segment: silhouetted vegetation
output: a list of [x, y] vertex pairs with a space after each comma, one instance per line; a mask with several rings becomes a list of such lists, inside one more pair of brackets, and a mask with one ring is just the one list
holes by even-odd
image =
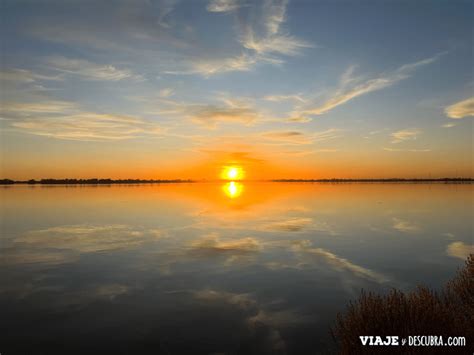
[[409, 179], [401, 178], [374, 179], [339, 179], [335, 178], [331, 179], [275, 179], [270, 181], [275, 182], [322, 182], [339, 183], [362, 182], [403, 182], [416, 183], [418, 182], [423, 183], [427, 182], [456, 183], [469, 183], [474, 182], [474, 179], [470, 178], [462, 178], [456, 177], [458, 178], [413, 178]]
[[15, 184], [45, 184], [49, 185], [53, 184], [130, 184], [171, 183], [186, 183], [195, 182], [192, 180], [172, 179], [164, 180], [153, 180], [131, 179], [99, 179], [95, 178], [93, 179], [46, 179], [36, 180], [32, 179], [27, 181], [17, 181], [6, 179], [0, 180], [0, 185]]
[[[338, 314], [336, 323], [331, 332], [341, 354], [378, 353], [382, 352], [410, 354], [443, 352], [462, 353], [472, 353], [474, 349], [474, 254], [468, 257], [464, 268], [458, 271], [454, 279], [448, 282], [442, 290], [437, 292], [421, 286], [411, 293], [407, 293], [394, 289], [385, 295], [362, 292], [358, 300], [350, 303], [344, 314]], [[409, 336], [426, 335], [442, 336], [445, 342], [449, 336], [466, 336], [466, 347], [437, 347], [429, 346], [425, 347], [393, 346], [362, 346], [359, 336], [372, 336], [397, 336], [401, 339]]]
[[5, 185], [14, 184], [15, 182], [15, 181], [8, 179], [1, 179], [0, 182], [1, 185]]
[[[162, 183], [186, 183], [197, 182], [196, 180], [186, 179], [118, 179], [99, 179], [95, 178], [91, 179], [79, 179], [69, 178], [67, 179], [44, 179], [38, 180], [32, 179], [25, 181], [19, 181], [8, 179], [0, 179], [0, 185], [23, 184], [139, 184]], [[264, 180], [255, 180], [258, 181], [282, 182], [289, 183], [296, 182], [319, 183], [340, 183], [363, 182], [372, 183], [385, 182], [428, 183], [470, 183], [474, 182], [474, 179], [470, 178], [451, 178], [429, 179], [404, 179], [400, 178], [382, 179], [338, 179], [335, 178], [331, 179], [286, 179]]]

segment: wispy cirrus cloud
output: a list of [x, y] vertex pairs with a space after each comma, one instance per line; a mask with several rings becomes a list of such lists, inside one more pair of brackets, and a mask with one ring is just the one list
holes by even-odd
[[[211, 58], [196, 58], [188, 62], [187, 69], [166, 71], [167, 74], [197, 74], [209, 77], [218, 74], [239, 71], [250, 71], [258, 64], [272, 64], [276, 65], [283, 64], [284, 60], [274, 55], [294, 56], [298, 54], [302, 48], [313, 47], [309, 43], [290, 35], [286, 31], [282, 30], [282, 26], [286, 19], [287, 0], [266, 0], [258, 4], [260, 8], [256, 8], [257, 4], [244, 4], [231, 0], [211, 0], [206, 7], [209, 12], [230, 14], [238, 12], [237, 16], [239, 33], [237, 35], [237, 39], [241, 46], [241, 52], [237, 55], [220, 57], [215, 55]], [[255, 19], [254, 23], [249, 19]]]
[[397, 83], [412, 76], [415, 71], [419, 68], [430, 64], [434, 62], [439, 58], [441, 53], [432, 57], [421, 60], [417, 62], [406, 64], [393, 71], [370, 78], [364, 78], [360, 76], [354, 76], [355, 66], [350, 66], [340, 78], [339, 87], [335, 92], [333, 92], [327, 100], [320, 104], [309, 104], [297, 111], [296, 116], [317, 115], [325, 114], [339, 106], [344, 104], [358, 97], [393, 86]]
[[299, 53], [302, 48], [313, 46], [307, 42], [290, 35], [282, 30], [282, 26], [286, 19], [286, 8], [289, 0], [265, 0], [262, 5], [262, 15], [260, 22], [262, 29], [258, 32], [255, 27], [249, 23], [243, 25], [243, 32], [240, 40], [244, 48], [253, 50], [258, 54], [263, 56], [277, 53], [287, 55], [294, 55]]
[[206, 8], [208, 12], [230, 12], [238, 9], [241, 5], [240, 5], [238, 0], [210, 0]]
[[46, 75], [34, 72], [30, 70], [13, 68], [8, 70], [0, 71], [0, 81], [5, 81], [19, 83], [33, 83], [39, 81], [59, 81], [63, 79], [61, 75]]
[[173, 100], [168, 98], [162, 99], [151, 104], [155, 107], [147, 112], [159, 115], [179, 118], [190, 121], [208, 129], [216, 129], [220, 124], [227, 123], [236, 123], [244, 125], [251, 125], [263, 119], [263, 112], [258, 109], [251, 100], [239, 99], [232, 99], [225, 97], [216, 97], [213, 103], [204, 104], [200, 103], [192, 103]]
[[414, 129], [405, 129], [401, 130], [391, 133], [392, 140], [391, 143], [395, 143], [394, 144], [403, 142], [405, 141], [416, 140], [422, 132], [418, 129], [416, 128], [412, 128]]
[[443, 124], [442, 127], [445, 128], [452, 128], [456, 126], [458, 124], [454, 123], [450, 122], [450, 123]]
[[158, 93], [158, 96], [161, 98], [167, 98], [173, 96], [175, 92], [174, 91], [172, 88], [163, 88], [165, 89], [161, 89]]
[[195, 59], [189, 62], [186, 69], [180, 70], [169, 70], [165, 71], [165, 74], [178, 75], [192, 75], [197, 74], [208, 77], [218, 74], [237, 71], [250, 71], [257, 62], [256, 58], [250, 55], [244, 53], [233, 57], [215, 58], [201, 58]]
[[78, 76], [85, 80], [102, 81], [117, 81], [125, 79], [129, 79], [142, 80], [141, 76], [133, 74], [130, 70], [117, 68], [112, 65], [99, 65], [83, 59], [74, 59], [63, 57], [52, 57], [47, 60], [48, 65], [53, 69], [62, 73]]
[[470, 116], [474, 116], [474, 97], [472, 97], [465, 100], [460, 101], [446, 107], [444, 111], [447, 116], [453, 119], [459, 119]]
[[[28, 22], [25, 26], [24, 31], [33, 36], [48, 41], [57, 42], [68, 45], [88, 47], [101, 50], [116, 50], [132, 52], [136, 49], [149, 49], [151, 44], [155, 44], [159, 42], [171, 43], [179, 41], [171, 35], [169, 30], [172, 26], [171, 15], [176, 4], [176, 0], [159, 0], [155, 1], [139, 0], [132, 2], [125, 0], [115, 0], [113, 4], [96, 2], [92, 0], [85, 0], [80, 2], [57, 2], [48, 7], [41, 3], [34, 9], [37, 14], [35, 21]], [[84, 25], [84, 18], [87, 18], [87, 25]], [[77, 16], [78, 12], [82, 16]]]
[[77, 104], [71, 102], [56, 100], [46, 100], [38, 102], [8, 102], [4, 103], [0, 111], [5, 115], [9, 117], [14, 116], [14, 117], [21, 116], [30, 116], [34, 114], [44, 114], [67, 113], [72, 112], [77, 109]]
[[291, 95], [268, 95], [263, 98], [264, 100], [272, 102], [278, 102], [291, 101], [295, 102], [304, 103], [307, 101], [301, 94], [293, 94]]
[[261, 134], [262, 137], [269, 140], [286, 143], [293, 144], [311, 144], [312, 142], [311, 137], [304, 133], [299, 131], [269, 131]]
[[311, 144], [316, 142], [329, 140], [341, 137], [341, 129], [332, 128], [327, 130], [319, 132], [306, 133], [301, 131], [269, 131], [261, 133], [261, 136], [265, 139], [281, 143], [292, 144]]
[[429, 152], [432, 150], [427, 148], [423, 149], [400, 149], [396, 148], [384, 147], [383, 150], [391, 152]]
[[220, 123], [226, 122], [229, 123], [240, 123], [246, 125], [251, 124], [256, 121], [259, 115], [254, 109], [246, 107], [229, 107], [210, 105], [198, 105], [193, 107], [189, 107], [188, 116], [192, 121], [210, 128], [215, 128]]
[[17, 122], [13, 122], [11, 126], [24, 132], [36, 135], [68, 140], [89, 141], [108, 141], [129, 139], [152, 134], [163, 134], [162, 129], [156, 124], [139, 118], [120, 115], [104, 114], [85, 112], [64, 116], [42, 117], [38, 117], [26, 119]]
[[129, 139], [141, 136], [163, 134], [163, 130], [157, 123], [140, 118], [123, 115], [89, 112], [80, 110], [77, 104], [64, 101], [46, 101], [42, 102], [19, 103], [15, 102], [6, 103], [2, 108], [2, 117], [8, 121], [11, 128], [27, 133], [35, 135], [67, 140], [90, 141], [105, 141]]

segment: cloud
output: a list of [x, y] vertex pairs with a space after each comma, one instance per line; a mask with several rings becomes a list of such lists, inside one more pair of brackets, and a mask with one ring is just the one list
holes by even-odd
[[392, 143], [400, 143], [406, 141], [412, 140], [416, 140], [418, 137], [422, 132], [418, 129], [414, 128], [415, 129], [407, 129], [401, 130], [391, 133], [391, 137], [394, 139], [390, 142]]
[[292, 101], [298, 102], [300, 103], [304, 103], [307, 101], [301, 96], [303, 95], [296, 94], [292, 95], [268, 95], [263, 98], [264, 100], [272, 102]]
[[190, 107], [190, 111], [188, 114], [192, 121], [206, 126], [210, 128], [215, 128], [218, 123], [225, 122], [241, 123], [247, 125], [253, 123], [260, 116], [257, 112], [250, 108], [246, 107], [223, 107], [212, 105], [205, 106], [200, 106]]
[[447, 116], [453, 119], [460, 119], [469, 116], [474, 116], [474, 97], [472, 97], [465, 100], [458, 102], [446, 107], [444, 111]]
[[[261, 3], [240, 5], [237, 1], [229, 0], [211, 0], [207, 6], [207, 10], [211, 12], [230, 13], [237, 12], [238, 26], [235, 27], [239, 30], [237, 38], [242, 47], [240, 53], [230, 56], [223, 57], [218, 55], [206, 58], [195, 58], [187, 62], [186, 69], [166, 71], [164, 73], [181, 75], [198, 74], [207, 77], [218, 74], [240, 71], [250, 71], [258, 64], [268, 64], [279, 65], [285, 62], [275, 55], [297, 56], [302, 48], [313, 47], [309, 43], [290, 35], [281, 28], [286, 19], [286, 8], [288, 1], [284, 0], [266, 0]], [[255, 9], [258, 4], [261, 9]]]
[[208, 77], [218, 74], [237, 71], [251, 71], [257, 62], [257, 59], [253, 56], [244, 53], [233, 57], [217, 58], [199, 58], [189, 61], [188, 65], [189, 69], [179, 70], [168, 70], [164, 72], [165, 74], [176, 75], [192, 75], [197, 74]]
[[286, 122], [293, 123], [306, 123], [312, 121], [312, 119], [308, 117], [302, 116], [292, 116], [288, 118], [287, 117]]
[[163, 89], [158, 92], [158, 96], [161, 98], [167, 98], [173, 95], [174, 95], [174, 90], [170, 88], [167, 88]]
[[19, 83], [33, 83], [39, 81], [58, 81], [62, 80], [62, 76], [58, 75], [54, 76], [48, 75], [44, 75], [34, 72], [30, 70], [22, 69], [11, 69], [9, 70], [0, 71], [0, 81], [9, 81]]
[[312, 134], [314, 143], [315, 142], [317, 142], [329, 140], [341, 137], [341, 130], [336, 128], [331, 128], [324, 131], [319, 132], [315, 132]]
[[332, 128], [327, 130], [319, 132], [315, 132], [308, 134], [298, 131], [270, 131], [261, 133], [261, 136], [266, 139], [278, 142], [289, 144], [311, 144], [315, 142], [323, 141], [333, 139], [340, 137], [340, 129]]
[[449, 256], [455, 257], [464, 260], [471, 254], [474, 254], [474, 245], [472, 244], [465, 244], [462, 242], [454, 242], [449, 244], [446, 251]]
[[256, 37], [256, 36], [252, 29], [248, 29], [241, 41], [244, 48], [250, 49], [262, 56], [275, 53], [283, 54], [289, 56], [299, 54], [302, 48], [312, 47], [311, 45], [304, 41], [298, 39], [292, 36], [284, 35], [273, 35], [260, 38]]
[[454, 123], [450, 122], [452, 123], [447, 123], [442, 125], [443, 128], [451, 128], [456, 126], [458, 124]]
[[240, 6], [237, 0], [210, 0], [206, 8], [209, 12], [230, 12], [235, 10], [239, 8]]
[[262, 133], [262, 137], [266, 139], [281, 142], [292, 144], [312, 144], [312, 139], [305, 134], [301, 132], [297, 131], [270, 131]]
[[213, 157], [216, 161], [220, 161], [220, 162], [224, 161], [231, 162], [235, 164], [257, 164], [264, 163], [266, 159], [262, 159], [254, 156], [255, 153], [247, 151], [230, 151], [226, 150], [210, 149], [203, 148], [198, 150], [199, 152], [208, 154]]
[[16, 116], [27, 116], [35, 114], [49, 114], [68, 113], [73, 112], [77, 109], [77, 105], [74, 103], [65, 101], [49, 100], [44, 100], [46, 101], [25, 103], [21, 102], [8, 102], [3, 104], [1, 111], [4, 114], [8, 114]]
[[139, 75], [134, 75], [131, 71], [117, 68], [112, 65], [100, 65], [81, 59], [73, 59], [62, 57], [54, 57], [48, 59], [48, 63], [51, 67], [53, 69], [66, 74], [77, 75], [85, 80], [104, 81], [117, 81], [125, 79], [141, 79]]
[[432, 150], [430, 149], [401, 149], [385, 147], [384, 146], [383, 150], [393, 152], [429, 152]]
[[[70, 1], [33, 4], [29, 11], [36, 14], [34, 21], [25, 21], [24, 31], [33, 36], [49, 41], [62, 43], [76, 48], [80, 45], [101, 50], [115, 50], [126, 51], [134, 54], [148, 50], [158, 43], [170, 43], [175, 44], [180, 41], [170, 35], [169, 28], [173, 26], [170, 20], [170, 16], [174, 9], [176, 1], [172, 0], [159, 0], [155, 1], [137, 0], [132, 2], [125, 0], [117, 0], [112, 3], [102, 3], [92, 0], [84, 0], [79, 3]], [[86, 18], [88, 23], [83, 23]]]
[[393, 218], [393, 223], [392, 227], [400, 232], [405, 233], [416, 233], [420, 231], [420, 227], [417, 225], [408, 221], [398, 218]]
[[432, 57], [413, 63], [406, 64], [391, 72], [377, 76], [373, 78], [365, 79], [353, 75], [355, 68], [354, 66], [349, 67], [347, 71], [341, 76], [339, 87], [326, 101], [319, 105], [307, 107], [299, 112], [302, 115], [322, 115], [341, 105], [346, 103], [351, 100], [363, 95], [389, 87], [401, 81], [410, 77], [414, 71], [420, 67], [433, 63], [441, 55], [439, 54]]
[[8, 120], [11, 127], [26, 133], [60, 139], [84, 141], [104, 141], [128, 139], [150, 135], [161, 135], [165, 132], [157, 123], [136, 117], [112, 114], [81, 111], [77, 104], [65, 101], [44, 101], [42, 102], [13, 102], [5, 103], [1, 112], [4, 119]]
[[[245, 98], [234, 98], [218, 97], [214, 99], [215, 103], [206, 104], [178, 101], [167, 98], [155, 98], [147, 104], [150, 106], [144, 111], [148, 114], [172, 117], [190, 121], [209, 129], [215, 129], [219, 124], [226, 123], [236, 123], [249, 126], [264, 119], [263, 113], [255, 106], [253, 101]], [[209, 143], [208, 137], [194, 136], [196, 140], [202, 139]]]
[[28, 118], [12, 122], [11, 126], [27, 133], [54, 138], [67, 140], [90, 141], [105, 141], [129, 139], [151, 134], [161, 134], [162, 130], [157, 124], [133, 117], [117, 115], [82, 112], [74, 114], [57, 116]]
[[282, 31], [281, 27], [286, 19], [286, 9], [288, 2], [287, 0], [265, 0], [262, 4], [262, 13], [260, 23], [263, 28], [258, 34], [255, 27], [249, 23], [242, 24], [243, 32], [240, 40], [244, 48], [250, 49], [259, 55], [264, 57], [270, 54], [277, 53], [287, 55], [295, 55], [299, 53], [302, 48], [313, 46], [306, 42], [288, 34]]

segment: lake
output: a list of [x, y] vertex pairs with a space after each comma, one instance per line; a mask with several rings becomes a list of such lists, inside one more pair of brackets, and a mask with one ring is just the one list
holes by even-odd
[[5, 355], [21, 352], [43, 353], [212, 354], [302, 354], [331, 351], [333, 345], [329, 330], [339, 312], [364, 289], [382, 293], [393, 287], [411, 291], [420, 283], [437, 289], [453, 276], [473, 246], [473, 184], [359, 183], [241, 183], [236, 182], [93, 186], [1, 186], [0, 293], [0, 352]]

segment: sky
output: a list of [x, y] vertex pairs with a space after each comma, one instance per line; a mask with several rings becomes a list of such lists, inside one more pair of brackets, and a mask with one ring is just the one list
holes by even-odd
[[1, 6], [0, 126], [1, 152], [0, 178], [24, 179], [57, 178], [171, 178], [216, 179], [224, 166], [240, 166], [248, 179], [299, 178], [360, 178], [473, 176], [473, 120], [474, 113], [473, 38], [473, 4], [470, 0], [433, 1], [251, 0], [143, 0], [125, 1], [3, 0]]

